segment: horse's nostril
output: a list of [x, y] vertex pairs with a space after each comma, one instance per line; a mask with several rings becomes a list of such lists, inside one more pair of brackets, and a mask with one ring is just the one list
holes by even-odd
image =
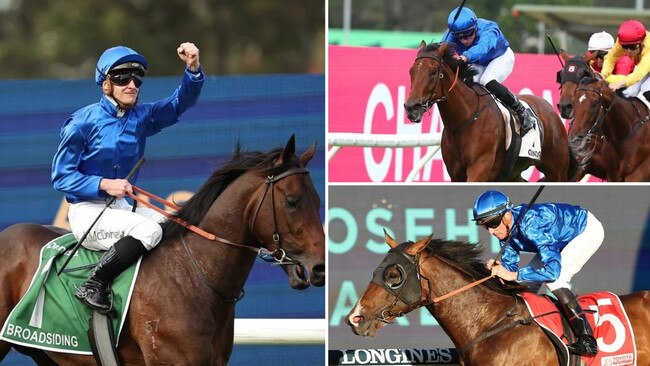
[[325, 265], [323, 264], [319, 264], [313, 267], [313, 274], [319, 277], [324, 277], [325, 275]]

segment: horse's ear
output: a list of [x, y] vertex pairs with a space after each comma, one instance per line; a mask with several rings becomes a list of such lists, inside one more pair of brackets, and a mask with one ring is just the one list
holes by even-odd
[[426, 43], [423, 39], [419, 45], [418, 50], [419, 51], [423, 51], [426, 47]]
[[582, 61], [589, 62], [595, 59], [598, 53], [596, 52], [587, 52], [584, 57]]
[[386, 230], [387, 229], [383, 229], [386, 243], [392, 248], [394, 249], [395, 248], [399, 245], [395, 240], [395, 239], [390, 236]]
[[296, 135], [292, 134], [283, 150], [281, 155], [279, 159], [276, 161], [275, 166], [280, 165], [286, 162], [290, 161], [295, 154], [295, 136]]
[[568, 61], [570, 59], [570, 55], [569, 54], [566, 50], [562, 49], [560, 49], [560, 56], [566, 61]]
[[306, 167], [308, 163], [313, 157], [315, 153], [316, 147], [316, 143], [313, 143], [311, 147], [302, 154], [299, 158], [303, 166]]
[[437, 50], [438, 55], [442, 57], [443, 56], [446, 54], [447, 50], [447, 49], [449, 45], [447, 42], [442, 42]]
[[427, 237], [422, 239], [407, 247], [405, 251], [408, 254], [414, 256], [416, 255], [426, 248], [427, 248], [433, 236], [433, 233]]

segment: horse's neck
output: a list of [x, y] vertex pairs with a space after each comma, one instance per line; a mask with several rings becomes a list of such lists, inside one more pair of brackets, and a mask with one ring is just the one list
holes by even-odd
[[626, 100], [617, 96], [613, 98], [610, 110], [607, 114], [607, 119], [602, 127], [606, 138], [614, 144], [616, 149], [620, 152], [621, 145], [631, 136], [634, 125], [640, 122], [641, 118], [646, 117], [648, 114], [644, 105], [635, 106], [632, 99]]
[[[255, 180], [243, 177], [230, 184], [215, 201], [210, 209], [198, 226], [202, 229], [218, 237], [212, 241], [195, 236], [196, 240], [193, 248], [197, 248], [193, 256], [200, 257], [204, 261], [203, 266], [207, 277], [211, 279], [228, 278], [233, 288], [242, 288], [253, 266], [256, 257], [254, 251], [259, 247], [259, 243], [252, 235], [249, 227], [251, 206], [255, 203], [249, 201], [260, 186], [260, 179]], [[245, 246], [253, 249], [240, 247]]]
[[443, 125], [452, 130], [459, 128], [469, 121], [476, 113], [479, 107], [479, 98], [474, 90], [462, 81], [458, 80], [453, 88], [447, 92], [447, 100], [438, 103], [438, 107], [441, 117]]
[[[436, 319], [457, 347], [462, 347], [485, 332], [502, 318], [515, 304], [513, 297], [497, 293], [481, 284], [464, 291], [427, 307], [429, 311]], [[474, 281], [458, 270], [449, 266], [446, 262], [434, 257], [434, 261], [440, 262], [427, 267], [434, 269], [422, 275], [432, 279], [445, 279], [445, 281], [432, 280], [432, 298], [447, 294]]]

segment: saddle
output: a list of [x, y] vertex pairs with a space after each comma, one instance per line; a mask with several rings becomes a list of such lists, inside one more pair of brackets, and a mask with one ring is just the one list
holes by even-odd
[[599, 350], [597, 355], [593, 357], [570, 355], [566, 345], [575, 341], [570, 328], [551, 298], [523, 292], [521, 295], [535, 321], [544, 331], [555, 346], [561, 361], [560, 365], [572, 365], [577, 364], [581, 361], [588, 365], [636, 365], [637, 356], [635, 342], [630, 323], [626, 313], [617, 295], [609, 292], [599, 292], [579, 296], [578, 300], [581, 306], [589, 315], [587, 317], [594, 332], [594, 336], [597, 340]]
[[93, 312], [87, 306], [76, 299], [73, 295], [76, 287], [85, 281], [103, 253], [82, 248], [71, 258], [69, 266], [58, 277], [56, 272], [77, 242], [72, 234], [66, 234], [47, 243], [41, 250], [39, 266], [35, 274], [29, 289], [9, 315], [0, 333], [0, 339], [19, 345], [43, 350], [91, 355], [95, 346], [92, 342], [109, 336], [102, 335], [89, 337], [89, 328], [109, 330], [116, 337], [110, 347], [115, 345], [123, 326], [131, 295], [135, 286], [139, 265], [139, 261], [117, 277], [112, 283], [113, 300], [117, 317], [112, 318], [96, 319], [93, 324]]

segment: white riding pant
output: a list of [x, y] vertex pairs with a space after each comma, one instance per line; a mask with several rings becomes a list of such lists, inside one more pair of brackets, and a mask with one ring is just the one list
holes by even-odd
[[643, 94], [646, 91], [650, 90], [650, 73], [640, 81], [634, 84], [629, 86], [622, 92], [625, 97], [633, 97], [635, 96], [641, 99], [644, 99]]
[[[137, 207], [136, 212], [131, 212], [132, 207], [125, 198], [116, 199], [114, 203], [106, 209], [97, 222], [92, 228], [82, 245], [90, 250], [107, 250], [119, 239], [126, 236], [130, 236], [141, 241], [148, 251], [158, 244], [162, 238], [162, 229], [160, 225], [167, 218], [150, 208], [143, 208]], [[106, 205], [105, 201], [87, 201], [70, 205], [68, 217], [72, 231], [77, 240], [81, 238]]]
[[[569, 283], [574, 275], [579, 272], [584, 265], [600, 246], [604, 238], [604, 230], [602, 225], [599, 220], [588, 211], [586, 227], [583, 232], [570, 241], [561, 251], [561, 269], [560, 274], [556, 281], [545, 284], [551, 292], [559, 288], [565, 288], [570, 289], [571, 287]], [[535, 255], [529, 264], [536, 268], [540, 268], [544, 265], [539, 258], [539, 255]]]
[[508, 76], [512, 73], [514, 67], [515, 57], [514, 53], [509, 47], [505, 53], [491, 61], [486, 67], [479, 64], [471, 64], [471, 66], [479, 72], [474, 76], [473, 80], [485, 86], [489, 81], [494, 80], [502, 84]]

